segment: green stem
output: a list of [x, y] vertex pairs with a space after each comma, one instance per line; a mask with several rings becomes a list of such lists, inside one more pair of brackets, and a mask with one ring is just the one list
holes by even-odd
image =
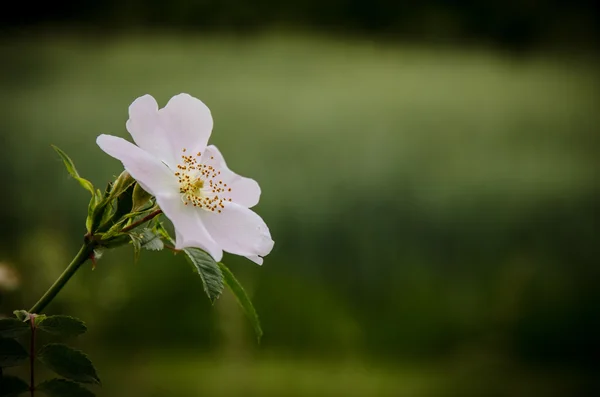
[[49, 289], [29, 311], [31, 313], [40, 314], [45, 308], [56, 296], [80, 267], [84, 263], [89, 259], [93, 253], [94, 246], [94, 242], [86, 242], [81, 248], [70, 264], [67, 267], [64, 271]]
[[133, 223], [126, 227], [121, 230], [121, 233], [125, 233], [148, 221], [161, 214], [163, 210], [157, 209], [143, 218]]
[[30, 319], [31, 336], [30, 343], [30, 393], [31, 397], [34, 397], [35, 389], [34, 365], [35, 363], [35, 316], [31, 316]]

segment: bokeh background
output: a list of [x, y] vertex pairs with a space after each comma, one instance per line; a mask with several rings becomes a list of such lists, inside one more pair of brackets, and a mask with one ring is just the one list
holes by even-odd
[[383, 0], [211, 1], [162, 1], [13, 3], [14, 12], [2, 12], [0, 79], [0, 314], [31, 306], [61, 272], [81, 244], [88, 196], [67, 174], [50, 144], [58, 145], [71, 156], [84, 176], [103, 187], [122, 167], [98, 149], [94, 138], [103, 132], [126, 137], [127, 106], [137, 97], [150, 92], [163, 106], [172, 95], [185, 91], [207, 102], [216, 121], [212, 141], [220, 148], [233, 170], [259, 180], [264, 193], [257, 209], [269, 225], [277, 245], [262, 267], [229, 255], [225, 259], [251, 294], [266, 333], [259, 346], [233, 297], [226, 293], [212, 308], [189, 264], [169, 252], [145, 253], [136, 264], [130, 246], [106, 253], [95, 270], [85, 266], [47, 309], [49, 313], [66, 313], [86, 319], [91, 331], [74, 342], [94, 359], [104, 384], [97, 396], [585, 396], [597, 392], [600, 354], [600, 179], [600, 76], [598, 72], [599, 13], [593, 1], [428, 1], [409, 4]]

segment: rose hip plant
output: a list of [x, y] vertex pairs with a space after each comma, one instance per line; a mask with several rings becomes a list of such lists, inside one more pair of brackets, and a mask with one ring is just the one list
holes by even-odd
[[[51, 397], [78, 397], [95, 396], [85, 385], [100, 385], [100, 377], [86, 354], [63, 343], [51, 343], [40, 347], [36, 343], [36, 334], [43, 333], [67, 338], [83, 334], [87, 329], [83, 321], [67, 315], [46, 315], [42, 313], [81, 266], [89, 262], [93, 268], [105, 250], [131, 244], [136, 260], [141, 249], [156, 250], [169, 249], [185, 257], [199, 276], [204, 290], [211, 302], [215, 301], [226, 286], [232, 291], [260, 339], [262, 332], [255, 309], [243, 288], [222, 260], [223, 252], [243, 256], [258, 264], [263, 264], [263, 257], [269, 254], [274, 244], [268, 228], [262, 218], [250, 209], [259, 202], [261, 191], [257, 181], [239, 175], [230, 170], [219, 150], [208, 142], [213, 128], [213, 120], [207, 105], [187, 94], [175, 95], [161, 110], [153, 97], [145, 94], [130, 105], [126, 127], [135, 143], [111, 135], [101, 135], [96, 139], [100, 149], [123, 163], [124, 171], [103, 190], [95, 188], [92, 183], [79, 175], [72, 160], [60, 148], [54, 147], [72, 177], [91, 194], [82, 246], [69, 265], [42, 297], [28, 310], [14, 310], [15, 317], [0, 320], [0, 397], [15, 396], [28, 392], [32, 397], [39, 392]], [[61, 377], [36, 383], [35, 371], [38, 361]], [[29, 364], [29, 377], [28, 381], [1, 372], [4, 368]], [[164, 226], [162, 215], [172, 223], [175, 234], [174, 239]]]

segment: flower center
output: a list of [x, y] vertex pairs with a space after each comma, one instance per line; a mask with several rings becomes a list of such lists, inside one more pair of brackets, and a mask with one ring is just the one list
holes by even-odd
[[[178, 171], [174, 173], [178, 179], [181, 198], [185, 205], [191, 205], [209, 211], [221, 213], [221, 211], [224, 207], [223, 202], [232, 200], [224, 196], [232, 189], [218, 177], [222, 173], [211, 165], [200, 162], [201, 154], [199, 151], [196, 156], [190, 155], [186, 155], [186, 149], [182, 149], [181, 163], [177, 165]], [[209, 158], [213, 161], [213, 156]]]

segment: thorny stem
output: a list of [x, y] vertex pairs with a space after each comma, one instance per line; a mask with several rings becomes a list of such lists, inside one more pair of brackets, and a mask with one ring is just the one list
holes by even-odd
[[93, 255], [93, 251], [96, 243], [92, 241], [87, 241], [80, 249], [72, 261], [49, 289], [29, 311], [31, 313], [40, 314], [45, 308], [56, 296], [80, 267], [83, 264]]
[[161, 211], [163, 210], [157, 209], [143, 218], [135, 222], [126, 227], [121, 230], [122, 233], [125, 233], [146, 222], [152, 219], [163, 212]]
[[31, 315], [30, 318], [31, 335], [30, 346], [30, 393], [31, 397], [34, 397], [35, 385], [34, 371], [35, 357], [35, 315]]
[[[94, 249], [98, 243], [86, 235], [86, 241], [70, 264], [67, 267], [55, 282], [33, 307], [28, 311], [31, 313], [40, 314], [45, 308], [56, 296], [80, 267], [89, 259], [94, 259]], [[121, 232], [125, 233], [150, 220], [162, 213], [162, 210], [158, 209], [143, 218], [122, 229]]]

